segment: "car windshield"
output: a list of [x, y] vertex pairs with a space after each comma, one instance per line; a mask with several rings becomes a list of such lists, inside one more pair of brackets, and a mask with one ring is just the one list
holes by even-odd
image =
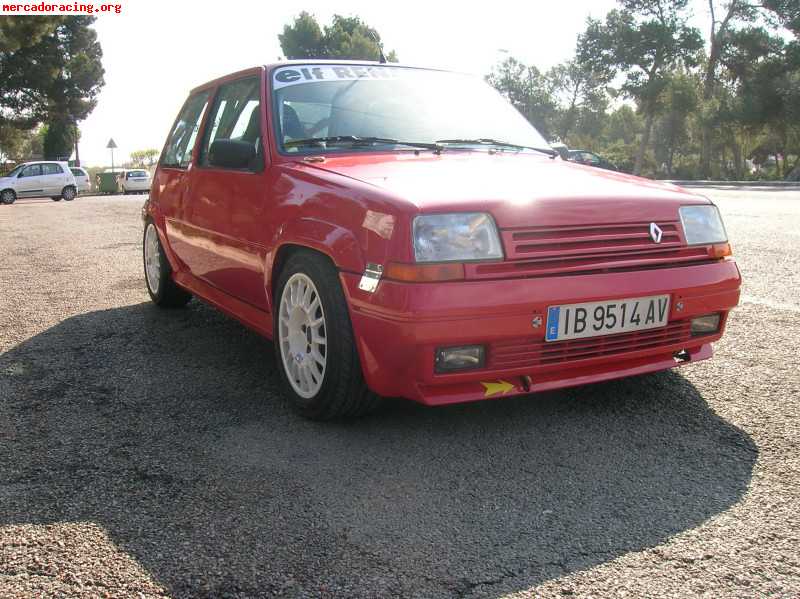
[[279, 144], [283, 152], [294, 153], [369, 150], [378, 146], [409, 150], [428, 147], [504, 147], [514, 151], [539, 148], [551, 151], [543, 137], [508, 101], [481, 79], [468, 75], [439, 71], [380, 65], [326, 65], [297, 65], [278, 68], [272, 74], [272, 85]]
[[128, 175], [128, 178], [133, 178], [146, 177], [147, 175], [145, 171], [130, 171]]
[[22, 169], [26, 166], [25, 164], [21, 164], [16, 167], [12, 170], [6, 175], [3, 176], [7, 177], [13, 177], [17, 176]]

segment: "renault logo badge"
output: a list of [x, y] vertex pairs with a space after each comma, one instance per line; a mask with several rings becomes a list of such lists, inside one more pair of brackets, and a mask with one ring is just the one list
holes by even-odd
[[655, 223], [650, 223], [650, 236], [653, 241], [657, 244], [661, 243], [663, 232], [661, 228]]

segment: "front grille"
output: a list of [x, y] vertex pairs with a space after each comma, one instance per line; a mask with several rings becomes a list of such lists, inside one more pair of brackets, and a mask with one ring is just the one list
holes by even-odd
[[504, 229], [501, 233], [506, 253], [507, 261], [478, 265], [475, 270], [478, 276], [518, 275], [523, 276], [548, 275], [561, 273], [651, 267], [705, 260], [709, 258], [706, 247], [687, 247], [678, 221], [657, 223], [663, 233], [661, 243], [657, 244], [650, 238], [650, 223], [638, 223]]
[[546, 342], [541, 339], [521, 338], [492, 343], [489, 348], [488, 367], [494, 369], [506, 369], [542, 366], [557, 364], [568, 364], [572, 362], [606, 356], [610, 356], [683, 344], [691, 339], [690, 322], [687, 320], [670, 323], [662, 328], [599, 337], [579, 339], [556, 342]]

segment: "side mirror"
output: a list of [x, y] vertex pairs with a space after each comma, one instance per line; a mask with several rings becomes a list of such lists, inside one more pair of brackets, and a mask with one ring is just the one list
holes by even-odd
[[252, 167], [253, 162], [256, 157], [256, 151], [253, 143], [238, 140], [224, 139], [220, 139], [213, 142], [210, 147], [208, 157], [209, 165], [223, 168], [240, 169], [244, 169]]

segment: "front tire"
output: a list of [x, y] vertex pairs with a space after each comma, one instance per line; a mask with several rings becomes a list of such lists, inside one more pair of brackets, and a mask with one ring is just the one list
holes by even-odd
[[70, 201], [74, 200], [77, 194], [75, 187], [71, 186], [67, 186], [62, 190], [61, 197], [66, 201]]
[[278, 279], [273, 325], [274, 345], [285, 393], [294, 409], [308, 419], [323, 420], [359, 416], [372, 410], [380, 399], [367, 388], [364, 381], [347, 305], [337, 271], [326, 257], [311, 251], [299, 251], [290, 256]]
[[0, 204], [9, 205], [13, 204], [16, 200], [16, 194], [14, 190], [10, 189], [5, 189], [0, 194]]
[[192, 295], [173, 282], [171, 267], [163, 251], [156, 228], [151, 219], [146, 222], [143, 238], [143, 256], [145, 280], [148, 292], [153, 302], [160, 307], [167, 308], [183, 307], [191, 299]]

